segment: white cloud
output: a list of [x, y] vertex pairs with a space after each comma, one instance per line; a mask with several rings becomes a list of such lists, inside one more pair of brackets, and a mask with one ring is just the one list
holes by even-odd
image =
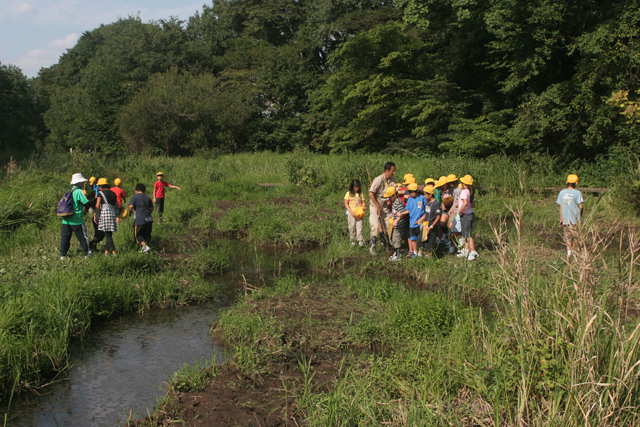
[[17, 4], [11, 8], [11, 10], [14, 14], [19, 15], [38, 12], [36, 7], [35, 7], [30, 3], [29, 3], [23, 2], [25, 3]]
[[78, 40], [78, 36], [75, 32], [62, 39], [60, 39], [49, 42], [49, 46], [58, 50], [64, 49], [68, 49], [74, 46]]

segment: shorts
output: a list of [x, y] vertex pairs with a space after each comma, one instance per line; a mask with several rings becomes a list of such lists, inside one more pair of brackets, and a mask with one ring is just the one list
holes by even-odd
[[118, 218], [119, 218], [123, 210], [123, 207], [116, 207], [116, 214]]
[[408, 236], [408, 230], [409, 230], [407, 221], [405, 221], [404, 225], [400, 227], [394, 228], [392, 232], [391, 241], [392, 244], [395, 249], [400, 249], [402, 245], [402, 242], [407, 240]]
[[134, 235], [136, 243], [140, 243], [144, 242], [148, 244], [151, 239], [152, 229], [153, 222], [150, 222], [143, 225], [134, 225]]
[[421, 240], [421, 236], [422, 232], [421, 227], [417, 226], [419, 227], [413, 227], [409, 228], [409, 236], [410, 240], [414, 241]]
[[574, 235], [577, 229], [576, 225], [572, 224], [568, 224], [570, 225], [564, 225], [562, 226], [563, 230], [563, 233], [565, 241], [569, 243], [573, 243]]
[[426, 240], [424, 240], [423, 244], [424, 248], [424, 252], [431, 252], [435, 250], [437, 245], [437, 240], [438, 228], [433, 228], [428, 234]]
[[461, 214], [460, 217], [461, 229], [462, 237], [465, 238], [470, 238], [473, 230], [474, 213], [470, 213], [468, 214]]

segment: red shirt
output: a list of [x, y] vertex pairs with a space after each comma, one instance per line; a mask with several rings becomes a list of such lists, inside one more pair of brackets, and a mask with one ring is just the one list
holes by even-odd
[[114, 186], [115, 187], [111, 187], [111, 191], [116, 194], [117, 200], [117, 204], [118, 206], [122, 206], [123, 200], [123, 198], [127, 198], [125, 192], [122, 188]]
[[161, 180], [162, 181], [156, 181], [154, 185], [155, 193], [155, 197], [156, 199], [165, 197], [165, 187], [167, 187], [170, 185], [166, 182]]

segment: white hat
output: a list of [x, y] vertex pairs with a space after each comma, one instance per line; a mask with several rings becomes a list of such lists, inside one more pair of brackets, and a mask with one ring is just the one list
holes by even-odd
[[87, 182], [88, 180], [84, 177], [82, 173], [77, 173], [72, 175], [72, 179], [70, 183], [72, 185], [80, 183]]

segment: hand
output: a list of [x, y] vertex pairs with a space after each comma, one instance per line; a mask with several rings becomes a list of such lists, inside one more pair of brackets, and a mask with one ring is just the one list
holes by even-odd
[[181, 190], [181, 188], [176, 186], [175, 188], [178, 190]]
[[382, 207], [380, 206], [378, 206], [377, 209], [378, 216], [382, 216]]

